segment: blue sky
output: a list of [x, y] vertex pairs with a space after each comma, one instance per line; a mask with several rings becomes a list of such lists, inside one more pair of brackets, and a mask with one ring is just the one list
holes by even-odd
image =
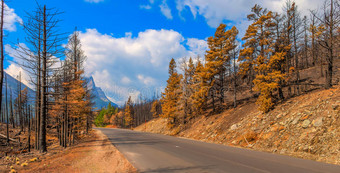
[[[229, 27], [236, 25], [240, 31], [241, 38], [249, 23], [245, 18], [254, 4], [258, 3], [267, 8], [276, 11], [281, 11], [284, 0], [164, 0], [37, 0], [41, 4], [45, 4], [49, 7], [54, 7], [64, 12], [59, 18], [63, 20], [60, 24], [62, 31], [71, 34], [75, 27], [81, 32], [80, 36], [87, 59], [85, 66], [86, 76], [93, 76], [96, 83], [112, 101], [122, 105], [130, 94], [135, 100], [139, 95], [151, 96], [156, 89], [159, 93], [166, 84], [168, 63], [172, 57], [179, 61], [185, 57], [203, 56], [207, 48], [206, 41], [207, 37], [212, 36], [217, 26], [222, 22], [226, 23]], [[6, 38], [5, 42], [8, 60], [18, 61], [10, 55], [14, 54], [9, 47], [14, 45], [19, 39], [20, 44], [25, 44], [23, 31], [18, 22], [25, 21], [26, 12], [32, 12], [36, 6], [35, 0], [17, 0], [7, 3], [9, 8], [6, 25]], [[323, 2], [320, 0], [298, 0], [296, 4], [300, 6], [302, 15], [307, 14], [308, 9], [314, 9]], [[6, 72], [13, 76], [17, 75], [21, 68], [11, 61], [5, 61]], [[29, 79], [28, 74], [24, 72], [24, 78]]]

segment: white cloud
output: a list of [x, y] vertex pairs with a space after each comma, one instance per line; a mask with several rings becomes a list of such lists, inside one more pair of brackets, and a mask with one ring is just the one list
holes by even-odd
[[140, 92], [132, 87], [133, 86], [121, 86], [116, 80], [115, 74], [111, 74], [111, 71], [105, 69], [103, 70], [99, 70], [93, 73], [93, 75], [92, 75], [97, 86], [101, 87], [101, 88], [110, 100], [115, 103], [121, 106], [124, 105], [125, 102], [130, 95], [134, 101], [136, 101]]
[[161, 5], [159, 6], [162, 14], [168, 19], [173, 19], [173, 17], [171, 13], [171, 10], [166, 2], [166, 0], [163, 0]]
[[[282, 8], [286, 0], [231, 0], [176, 0], [176, 6], [177, 10], [181, 13], [185, 12], [187, 6], [195, 19], [197, 15], [203, 16], [206, 20], [207, 24], [215, 29], [220, 23], [224, 22], [230, 25], [235, 25], [240, 31], [241, 38], [245, 32], [248, 23], [246, 17], [250, 12], [252, 7], [256, 4], [258, 4], [267, 9], [278, 12], [282, 12]], [[322, 5], [323, 0], [296, 0], [296, 3], [301, 11], [302, 15], [308, 15], [309, 9], [315, 9]]]
[[16, 31], [16, 24], [17, 22], [22, 23], [22, 19], [15, 13], [15, 10], [9, 7], [5, 4], [4, 17], [4, 29], [8, 31]]
[[[256, 4], [258, 4], [264, 7], [274, 11], [281, 12], [283, 6], [286, 0], [256, 0], [252, 1], [246, 0], [212, 0], [208, 1], [204, 0], [177, 0], [177, 9], [181, 12], [185, 10], [185, 7], [189, 7], [192, 14], [196, 17], [196, 15], [201, 15], [205, 17], [209, 25], [213, 27], [217, 27], [221, 22], [225, 20], [230, 21], [236, 21], [240, 20], [245, 19], [247, 14], [250, 13], [251, 8]], [[302, 11], [303, 14], [308, 12], [309, 9], [314, 9], [321, 5], [324, 2], [321, 0], [297, 0], [296, 3]]]
[[151, 85], [155, 84], [155, 80], [151, 77], [145, 77], [144, 75], [140, 74], [138, 75], [137, 76], [137, 77], [140, 81], [146, 85]]
[[247, 29], [252, 22], [247, 20], [241, 20], [237, 22], [236, 23], [235, 25], [239, 31], [238, 38], [242, 38], [245, 34]]
[[13, 61], [18, 63], [19, 64], [23, 63], [23, 60], [19, 58], [20, 56], [19, 52], [24, 52], [24, 50], [20, 48], [21, 47], [27, 50], [28, 50], [28, 47], [23, 43], [19, 43], [19, 47], [16, 47], [18, 46], [13, 47], [9, 44], [7, 44], [4, 46], [6, 54], [7, 54], [14, 59], [13, 60]]
[[[295, 0], [296, 6], [297, 4], [298, 9], [301, 13], [301, 15], [306, 16], [304, 15], [309, 16], [310, 12], [310, 10], [313, 10], [318, 9], [323, 6], [324, 2], [324, 0]], [[282, 13], [283, 9], [284, 4], [285, 6], [286, 0], [276, 0], [272, 1], [268, 0], [262, 0], [264, 5], [262, 5], [270, 10], [274, 10], [273, 11]], [[292, 1], [293, 3], [293, 0]]]
[[[34, 62], [30, 62], [25, 60], [26, 59], [30, 59], [26, 53], [30, 53], [29, 51], [29, 47], [24, 43], [19, 43], [19, 45], [12, 46], [8, 44], [5, 45], [5, 51], [7, 55], [6, 59], [10, 64], [5, 71], [13, 77], [16, 78], [19, 74], [19, 72], [21, 72], [22, 80], [24, 84], [28, 86], [32, 89], [36, 87], [32, 84], [32, 80], [36, 80], [34, 74], [36, 74], [35, 70], [31, 67], [34, 66]], [[50, 64], [50, 68], [55, 69], [57, 69], [61, 67], [61, 61], [59, 58], [53, 57], [53, 58], [55, 62], [54, 64]], [[8, 57], [11, 57], [11, 61], [8, 61]]]
[[[206, 40], [202, 40], [195, 38], [190, 38], [186, 40], [188, 41], [187, 42], [186, 44], [188, 45], [190, 52], [191, 50], [192, 55], [200, 55], [198, 56], [203, 57], [205, 55], [206, 51], [208, 48], [207, 42]], [[194, 58], [193, 56], [192, 58]]]
[[143, 9], [149, 10], [153, 7], [150, 5], [140, 5], [140, 8]]
[[123, 103], [132, 94], [136, 100], [138, 95], [148, 96], [152, 96], [156, 88], [160, 88], [164, 87], [168, 76], [168, 64], [171, 58], [179, 59], [183, 57], [193, 56], [197, 53], [203, 52], [205, 41], [194, 39], [190, 39], [186, 40], [180, 33], [172, 30], [154, 30], [150, 29], [139, 33], [134, 38], [130, 33], [123, 37], [114, 37], [113, 35], [101, 34], [95, 29], [87, 29], [86, 32], [80, 33], [80, 37], [87, 59], [85, 63], [85, 67], [86, 75], [92, 75], [93, 76], [97, 86], [101, 87], [103, 90], [112, 101], [118, 104]]
[[129, 78], [125, 76], [121, 79], [121, 82], [124, 84], [130, 84], [131, 82], [130, 78]]
[[92, 3], [97, 3], [105, 1], [103, 0], [84, 0], [87, 2]]
[[31, 88], [34, 88], [33, 84], [29, 81], [31, 81], [30, 75], [20, 67], [19, 66], [15, 64], [11, 64], [6, 70], [5, 68], [5, 72], [11, 76], [16, 79], [19, 79], [16, 77], [18, 77], [20, 73], [21, 75], [21, 79], [22, 83]]

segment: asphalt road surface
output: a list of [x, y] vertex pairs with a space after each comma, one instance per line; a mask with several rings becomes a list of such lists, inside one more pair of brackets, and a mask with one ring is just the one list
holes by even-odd
[[103, 132], [120, 152], [142, 173], [154, 173], [158, 172], [163, 173], [173, 172], [212, 173], [216, 172], [221, 173], [279, 173], [283, 172], [288, 173], [314, 173], [321, 172], [340, 173], [340, 166], [311, 161], [280, 155], [237, 148], [215, 144], [201, 142], [187, 139], [179, 138], [157, 134], [146, 133], [120, 129], [96, 128]]

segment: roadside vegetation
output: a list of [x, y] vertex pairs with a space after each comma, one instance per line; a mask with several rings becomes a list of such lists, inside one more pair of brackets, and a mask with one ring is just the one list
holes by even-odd
[[[251, 23], [244, 35], [240, 35], [236, 27], [222, 24], [217, 28], [214, 36], [209, 37], [207, 41], [209, 48], [204, 57], [191, 57], [182, 59], [177, 62], [173, 58], [169, 63], [169, 76], [165, 90], [159, 98], [151, 102], [150, 113], [153, 120], [139, 126], [138, 123], [128, 124], [137, 130], [181, 136], [212, 142], [289, 155], [332, 163], [339, 164], [338, 139], [340, 132], [337, 128], [339, 124], [339, 94], [338, 96], [340, 73], [339, 47], [340, 41], [340, 11], [339, 0], [325, 0], [324, 4], [319, 11], [311, 10], [309, 16], [302, 16], [294, 1], [286, 0], [282, 14], [262, 8], [260, 4], [253, 7], [247, 17]], [[140, 117], [133, 112], [134, 105], [129, 98], [120, 114], [128, 122], [133, 122]]]
[[[152, 111], [146, 120], [156, 117], [166, 118], [168, 128], [182, 128], [193, 119], [205, 115], [214, 115], [238, 106], [255, 98], [257, 107], [263, 114], [267, 114], [281, 103], [296, 97], [310, 92], [316, 89], [329, 89], [339, 83], [339, 70], [337, 66], [339, 59], [340, 30], [339, 26], [340, 20], [340, 6], [338, 0], [326, 0], [320, 11], [311, 10], [309, 16], [303, 16], [294, 1], [287, 0], [283, 8], [283, 12], [279, 13], [262, 8], [260, 4], [253, 7], [247, 17], [251, 23], [243, 36], [239, 35], [238, 29], [234, 26], [228, 26], [222, 23], [216, 30], [215, 35], [208, 38], [208, 49], [204, 57], [194, 57], [184, 58], [177, 62], [173, 58], [169, 63], [169, 76], [165, 90], [158, 99], [149, 100], [149, 105], [146, 100], [141, 109]], [[140, 107], [134, 104], [130, 97], [121, 111], [124, 122], [118, 121], [121, 126], [134, 127], [138, 126], [140, 121], [145, 115], [136, 113], [135, 108]], [[308, 72], [312, 68], [314, 73]]]
[[[30, 155], [35, 162], [41, 154], [38, 153], [45, 153], [50, 149], [52, 150], [58, 146], [62, 148], [67, 148], [77, 143], [84, 138], [90, 132], [94, 116], [91, 90], [87, 86], [87, 82], [84, 78], [84, 68], [83, 64], [86, 58], [82, 50], [79, 38], [79, 32], [76, 30], [69, 35], [59, 32], [59, 27], [63, 27], [59, 16], [61, 12], [53, 8], [49, 8], [44, 5], [37, 4], [36, 10], [28, 11], [22, 26], [25, 32], [25, 36], [26, 46], [19, 43], [15, 45], [15, 57], [21, 61], [15, 62], [29, 73], [34, 88], [22, 87], [21, 76], [15, 79], [4, 73], [3, 64], [4, 51], [3, 32], [3, 28], [1, 27], [1, 37], [0, 42], [2, 61], [1, 74], [0, 93], [4, 93], [0, 103], [0, 110], [1, 114], [0, 121], [0, 157], [7, 169], [15, 173], [13, 166], [18, 165], [25, 167], [29, 165], [31, 161], [28, 159], [22, 160], [17, 157], [24, 155]], [[1, 1], [2, 5], [2, 12], [0, 18], [2, 27], [4, 20], [4, 1]]]

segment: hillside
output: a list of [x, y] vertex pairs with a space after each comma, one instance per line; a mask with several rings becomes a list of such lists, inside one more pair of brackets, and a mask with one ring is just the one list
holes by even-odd
[[[172, 129], [167, 129], [167, 120], [162, 118], [157, 118], [135, 128], [134, 130], [171, 135], [227, 145], [287, 155], [335, 164], [340, 164], [340, 87], [339, 83], [340, 73], [340, 60], [338, 59], [335, 64], [335, 72], [334, 79], [337, 84], [331, 89], [325, 90], [316, 86], [305, 87], [306, 92], [301, 95], [291, 98], [277, 104], [273, 110], [265, 114], [257, 109], [256, 98], [250, 97], [248, 92], [238, 93], [239, 105], [235, 108], [228, 108], [219, 114], [211, 115], [208, 110], [204, 115], [195, 118], [185, 125], [180, 126]], [[321, 85], [324, 79], [320, 78], [319, 67], [312, 67], [301, 71], [301, 79], [309, 80]], [[226, 97], [232, 98], [230, 94]], [[230, 99], [229, 103], [233, 103]]]
[[166, 120], [161, 118], [155, 119], [144, 125], [139, 126], [134, 130], [145, 131], [155, 133], [161, 133], [169, 135], [174, 135], [199, 140], [252, 149], [282, 154], [331, 163], [336, 164], [340, 164], [340, 100], [340, 86], [336, 85], [333, 89], [314, 91], [308, 94], [296, 97], [279, 105], [273, 110], [267, 114], [263, 114], [259, 111], [254, 103], [243, 104], [235, 109], [231, 109], [217, 115], [209, 116], [203, 116], [195, 119], [187, 126], [180, 130], [176, 129], [170, 130], [166, 129]]

